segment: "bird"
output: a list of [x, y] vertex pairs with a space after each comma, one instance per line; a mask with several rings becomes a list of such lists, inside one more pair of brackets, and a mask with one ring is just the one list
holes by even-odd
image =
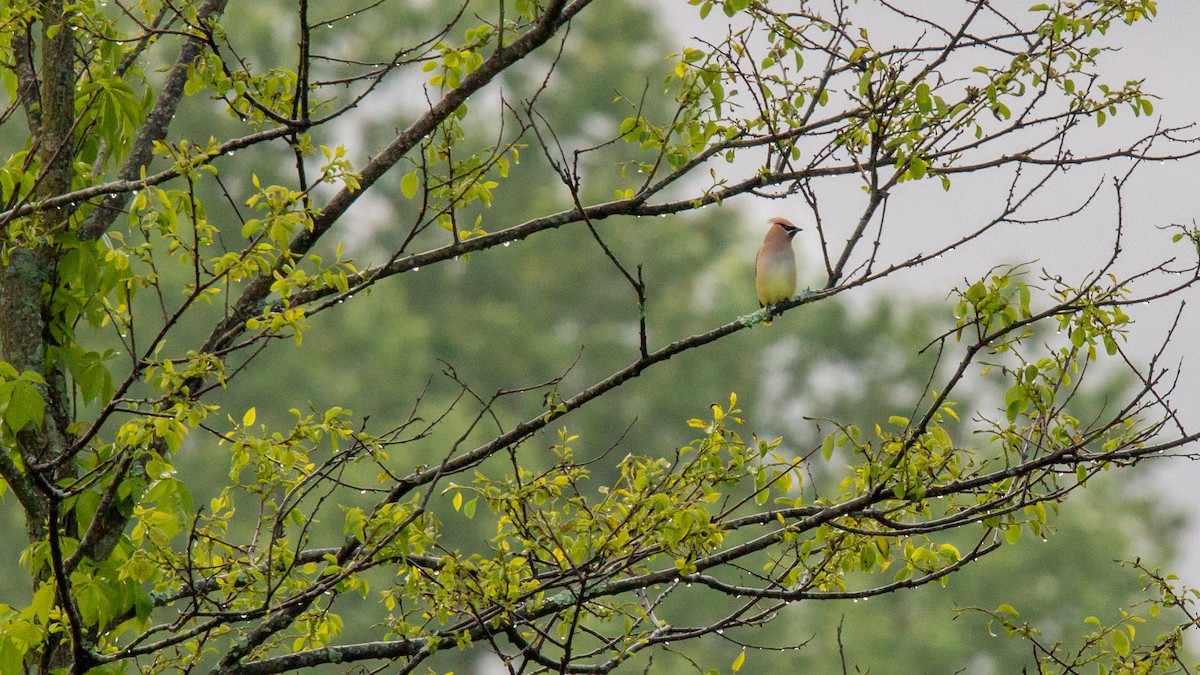
[[[797, 281], [797, 273], [795, 257], [791, 241], [800, 229], [785, 218], [775, 217], [769, 220], [769, 226], [756, 258], [756, 273], [755, 286], [760, 307], [768, 307], [791, 298], [795, 293]], [[771, 325], [770, 319], [763, 321], [764, 325]]]

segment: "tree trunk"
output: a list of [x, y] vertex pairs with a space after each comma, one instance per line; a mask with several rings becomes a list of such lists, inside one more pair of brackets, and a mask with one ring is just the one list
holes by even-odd
[[[51, 486], [61, 470], [36, 468], [61, 456], [64, 451], [67, 410], [66, 379], [61, 365], [47, 362], [51, 319], [46, 301], [53, 285], [57, 259], [56, 238], [67, 230], [72, 208], [65, 206], [41, 211], [30, 220], [12, 220], [3, 234], [3, 264], [0, 268], [0, 356], [19, 372], [31, 371], [43, 377], [46, 383], [37, 387], [46, 404], [46, 414], [39, 424], [28, 424], [15, 434], [22, 467], [6, 459], [4, 475], [23, 505], [30, 542], [45, 541], [55, 498]], [[70, 191], [75, 147], [73, 138], [75, 69], [73, 35], [62, 0], [46, 0], [41, 3], [41, 55], [32, 86], [21, 86], [20, 93], [31, 98], [24, 101], [41, 169], [35, 195], [38, 201]], [[47, 644], [42, 661], [42, 671], [72, 663], [70, 643], [64, 638]], [[44, 568], [34, 576], [35, 587], [48, 583], [53, 571]], [[34, 51], [27, 43], [26, 61], [32, 66]]]

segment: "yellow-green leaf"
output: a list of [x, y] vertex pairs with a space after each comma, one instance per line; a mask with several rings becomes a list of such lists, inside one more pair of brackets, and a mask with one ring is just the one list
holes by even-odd
[[412, 199], [416, 192], [418, 185], [418, 175], [417, 170], [414, 169], [403, 177], [400, 184], [401, 190], [405, 197], [409, 199]]
[[1110, 640], [1114, 650], [1121, 656], [1129, 656], [1131, 645], [1128, 637], [1123, 631], [1115, 630], [1110, 635]]

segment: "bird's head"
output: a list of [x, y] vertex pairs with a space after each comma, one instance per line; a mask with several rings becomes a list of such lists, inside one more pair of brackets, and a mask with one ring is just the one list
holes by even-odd
[[801, 231], [801, 229], [785, 218], [779, 217], [774, 217], [769, 220], [769, 223], [773, 226], [779, 227], [785, 232], [789, 239], [794, 238], [795, 235]]

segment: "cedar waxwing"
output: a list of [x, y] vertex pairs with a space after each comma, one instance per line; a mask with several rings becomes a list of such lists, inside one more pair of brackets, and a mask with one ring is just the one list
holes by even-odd
[[[769, 220], [770, 224], [761, 247], [756, 258], [756, 290], [760, 307], [767, 307], [791, 298], [796, 291], [797, 273], [795, 257], [791, 242], [800, 229], [784, 218], [775, 217]], [[765, 320], [763, 325], [771, 325], [771, 320]]]

